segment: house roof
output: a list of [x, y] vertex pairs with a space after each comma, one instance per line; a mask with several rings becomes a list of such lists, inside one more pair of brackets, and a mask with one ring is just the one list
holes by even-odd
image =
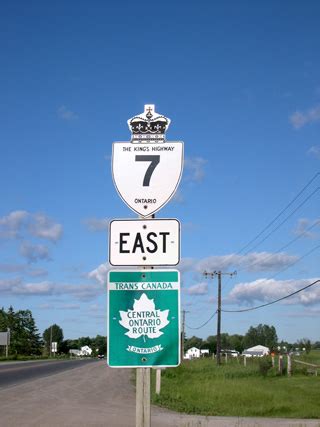
[[261, 351], [265, 351], [270, 352], [270, 349], [267, 347], [260, 345], [259, 345], [252, 347], [244, 350], [246, 351], [250, 351], [254, 352], [256, 351], [260, 352]]

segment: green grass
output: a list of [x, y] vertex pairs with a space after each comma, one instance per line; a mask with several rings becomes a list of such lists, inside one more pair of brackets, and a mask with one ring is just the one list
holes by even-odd
[[202, 360], [185, 361], [180, 367], [167, 369], [162, 372], [161, 392], [159, 396], [155, 395], [155, 371], [152, 377], [152, 397], [153, 403], [181, 412], [205, 415], [232, 416], [251, 416], [301, 418], [320, 418], [320, 377], [297, 374], [290, 377], [278, 375], [276, 369], [271, 369], [266, 377], [260, 375], [257, 360], [249, 360], [246, 368], [235, 360], [229, 361], [227, 365], [217, 367], [213, 359], [200, 359]]

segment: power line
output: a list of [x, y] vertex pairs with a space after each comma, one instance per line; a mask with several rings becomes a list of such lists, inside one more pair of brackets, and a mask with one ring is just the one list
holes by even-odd
[[289, 265], [280, 270], [274, 274], [274, 275], [267, 279], [268, 280], [273, 278], [284, 271], [288, 270], [290, 268], [294, 265], [301, 261], [301, 260], [305, 258], [315, 251], [320, 248], [320, 245], [317, 245], [300, 257], [295, 261]]
[[284, 220], [273, 229], [261, 240], [248, 251], [244, 254], [246, 255], [247, 254], [251, 251], [259, 246], [266, 240], [276, 231], [290, 218], [312, 197], [316, 192], [320, 190], [320, 187], [317, 187], [314, 191], [299, 204], [297, 208], [292, 211]]
[[[279, 270], [272, 276], [265, 280], [269, 280], [275, 277], [281, 273], [287, 270], [308, 256], [315, 251], [320, 248], [320, 245], [317, 245], [290, 264]], [[285, 245], [276, 251], [275, 254], [278, 253], [282, 250], [289, 246], [297, 240], [304, 234], [305, 234], [318, 224], [320, 224], [320, 220], [319, 220], [311, 226], [303, 233], [299, 236], [295, 238]], [[236, 271], [243, 271], [244, 269], [262, 262], [272, 257], [274, 254], [271, 254], [256, 261], [252, 263], [248, 263], [246, 266], [239, 269]], [[230, 281], [232, 279], [228, 279], [230, 280], [225, 284], [228, 285]]]
[[278, 299], [271, 302], [267, 303], [257, 306], [246, 309], [238, 310], [222, 310], [223, 312], [230, 313], [239, 313], [251, 311], [264, 307], [271, 305], [288, 298], [301, 292], [311, 287], [320, 282], [320, 279], [319, 279], [314, 282], [292, 293]]
[[200, 326], [198, 327], [191, 327], [187, 325], [184, 325], [189, 329], [196, 330], [200, 329], [209, 323], [217, 313], [217, 311], [215, 311], [211, 317], [204, 323]]
[[269, 229], [284, 212], [297, 200], [320, 174], [320, 172], [317, 172], [307, 183], [293, 199], [281, 210], [279, 214], [278, 214], [263, 228], [261, 232], [260, 232], [244, 246], [236, 253], [239, 254], [245, 250], [246, 249], [260, 237], [265, 231]]
[[310, 230], [314, 228], [315, 226], [320, 225], [320, 220], [318, 220], [310, 226], [302, 233], [298, 236], [293, 239], [271, 254], [269, 254], [251, 263], [250, 262], [246, 264], [241, 268], [237, 269], [238, 272], [253, 266], [273, 257], [276, 254], [282, 251], [290, 246], [298, 240], [307, 234]]

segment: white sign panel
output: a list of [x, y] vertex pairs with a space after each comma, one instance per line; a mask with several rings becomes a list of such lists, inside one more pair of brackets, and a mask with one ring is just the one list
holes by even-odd
[[57, 342], [52, 342], [52, 346], [51, 351], [54, 353], [58, 352], [57, 351]]
[[118, 266], [170, 266], [177, 265], [180, 260], [180, 224], [178, 220], [174, 219], [136, 219], [134, 220], [114, 220], [110, 222], [109, 237], [109, 261], [111, 265]]
[[0, 346], [5, 346], [9, 345], [9, 333], [7, 332], [0, 332]]
[[162, 208], [173, 196], [177, 188], [181, 178], [183, 167], [183, 142], [165, 142], [142, 143], [122, 142], [117, 142], [113, 144], [112, 158], [112, 174], [115, 186], [119, 194], [125, 203], [135, 212], [143, 217], [150, 216]]

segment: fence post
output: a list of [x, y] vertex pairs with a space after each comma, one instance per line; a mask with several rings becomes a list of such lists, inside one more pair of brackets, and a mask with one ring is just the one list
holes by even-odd
[[291, 356], [288, 352], [287, 357], [287, 375], [290, 376], [291, 376], [292, 372], [292, 365], [291, 360]]
[[156, 369], [156, 394], [159, 395], [161, 390], [161, 369]]
[[246, 356], [244, 354], [244, 365], [246, 368]]
[[279, 355], [278, 360], [278, 371], [282, 376], [283, 368], [283, 356], [281, 355]]

